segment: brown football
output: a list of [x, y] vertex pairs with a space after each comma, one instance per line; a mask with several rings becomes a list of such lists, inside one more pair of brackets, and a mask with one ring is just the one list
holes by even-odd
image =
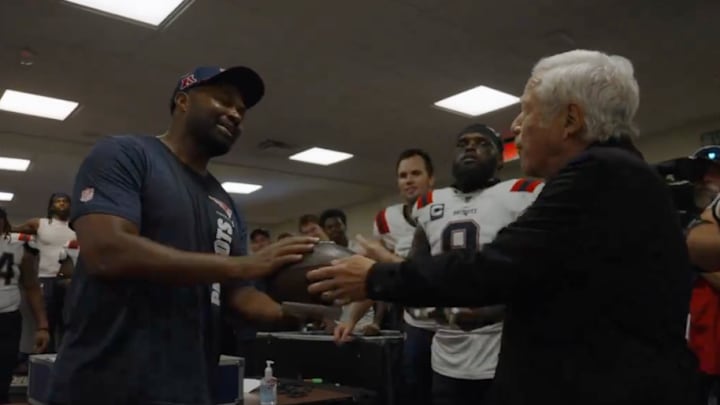
[[334, 260], [351, 256], [356, 254], [349, 249], [336, 244], [332, 242], [321, 241], [314, 247], [313, 251], [305, 255], [301, 261], [284, 267], [280, 269], [272, 276], [268, 279], [267, 290], [268, 294], [277, 302], [285, 302], [283, 301], [317, 304], [329, 304], [321, 300], [320, 295], [312, 295], [307, 290], [309, 283], [306, 277], [307, 272], [328, 265]]

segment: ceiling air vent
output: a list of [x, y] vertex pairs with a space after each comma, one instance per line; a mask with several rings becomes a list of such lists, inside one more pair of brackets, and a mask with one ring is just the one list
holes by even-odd
[[270, 139], [266, 139], [258, 143], [257, 148], [264, 153], [273, 155], [286, 157], [290, 154], [295, 151], [295, 146], [288, 144], [284, 142]]
[[701, 135], [701, 143], [703, 146], [712, 145], [720, 145], [720, 130], [712, 130], [714, 131], [709, 131], [702, 134]]

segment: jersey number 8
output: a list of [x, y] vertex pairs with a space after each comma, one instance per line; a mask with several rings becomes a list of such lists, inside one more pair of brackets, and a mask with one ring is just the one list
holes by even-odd
[[442, 248], [443, 252], [446, 252], [457, 249], [479, 249], [479, 226], [474, 220], [466, 220], [464, 221], [452, 222], [447, 225], [443, 231], [442, 236]]
[[0, 257], [0, 278], [3, 278], [5, 285], [10, 285], [12, 282], [15, 275], [14, 268], [14, 255], [10, 253], [3, 253]]

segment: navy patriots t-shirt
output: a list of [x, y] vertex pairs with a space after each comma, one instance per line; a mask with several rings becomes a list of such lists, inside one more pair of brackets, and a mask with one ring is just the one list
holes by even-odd
[[[219, 357], [220, 285], [179, 286], [136, 280], [102, 280], [88, 275], [81, 251], [65, 305], [68, 313], [67, 328], [54, 368], [50, 397], [51, 402], [79, 404], [133, 404], [194, 405], [211, 403], [209, 385]], [[99, 141], [81, 166], [74, 185], [71, 222], [86, 214], [107, 214], [121, 217], [135, 224], [143, 237], [180, 250], [231, 255], [245, 255], [246, 232], [231, 199], [214, 177], [197, 173], [185, 165], [157, 138], [148, 136], [114, 136]], [[243, 282], [234, 282], [233, 287], [248, 285]]]

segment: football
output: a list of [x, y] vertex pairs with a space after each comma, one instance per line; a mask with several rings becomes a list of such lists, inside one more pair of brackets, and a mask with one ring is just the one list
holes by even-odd
[[294, 302], [316, 304], [324, 304], [329, 305], [330, 303], [324, 302], [319, 295], [312, 295], [307, 290], [309, 283], [305, 275], [310, 271], [328, 265], [334, 260], [351, 256], [356, 254], [349, 249], [328, 241], [321, 241], [314, 247], [313, 251], [305, 255], [301, 261], [284, 267], [280, 269], [272, 276], [268, 279], [267, 292], [276, 302]]

